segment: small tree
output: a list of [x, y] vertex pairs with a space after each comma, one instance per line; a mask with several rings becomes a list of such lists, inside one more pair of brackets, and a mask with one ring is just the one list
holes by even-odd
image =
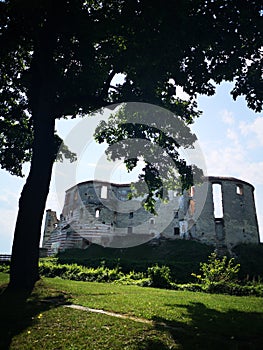
[[148, 268], [147, 273], [151, 281], [151, 285], [152, 287], [163, 288], [170, 288], [171, 284], [171, 275], [170, 268], [166, 266], [161, 266], [161, 267], [156, 264], [157, 265]]
[[208, 285], [215, 282], [225, 283], [232, 282], [237, 282], [238, 273], [240, 268], [240, 264], [235, 264], [234, 258], [228, 259], [225, 255], [223, 258], [219, 258], [216, 253], [212, 253], [208, 258], [208, 262], [200, 262], [200, 270], [201, 274], [197, 275], [197, 274], [192, 273], [192, 276], [196, 277], [202, 284]]

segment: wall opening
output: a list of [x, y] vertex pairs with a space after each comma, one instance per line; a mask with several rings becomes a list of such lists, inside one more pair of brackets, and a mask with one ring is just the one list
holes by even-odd
[[149, 221], [150, 224], [153, 225], [155, 224], [155, 219], [153, 218], [152, 217]]
[[74, 193], [74, 201], [77, 201], [78, 199], [78, 189], [76, 189]]
[[174, 227], [174, 235], [180, 235], [180, 228], [178, 227]]
[[101, 189], [101, 198], [103, 199], [107, 199], [107, 194], [108, 196], [107, 190], [107, 186], [102, 186]]
[[214, 218], [217, 219], [223, 218], [223, 211], [222, 192], [222, 185], [217, 183], [213, 184], [212, 187], [213, 201], [214, 207]]
[[243, 193], [243, 185], [237, 184], [236, 187], [236, 193], [237, 195], [241, 195], [242, 197]]

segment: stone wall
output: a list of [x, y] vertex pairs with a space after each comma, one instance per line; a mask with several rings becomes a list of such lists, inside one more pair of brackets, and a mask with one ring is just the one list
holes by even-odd
[[[215, 246], [218, 251], [230, 250], [236, 245], [242, 243], [259, 243], [259, 236], [254, 197], [254, 188], [251, 184], [235, 178], [215, 177], [207, 177], [204, 182], [181, 194], [176, 191], [170, 191], [168, 203], [158, 203], [157, 208], [158, 215], [154, 216], [143, 208], [141, 198], [128, 200], [127, 196], [131, 192], [129, 184], [114, 184], [98, 181], [89, 181], [78, 184], [66, 191], [65, 201], [60, 221], [56, 220], [56, 215], [51, 210], [47, 210], [47, 215], [43, 243], [43, 247], [48, 248], [50, 253], [74, 247], [85, 248], [91, 243], [96, 243], [104, 246], [125, 247], [141, 244], [154, 238], [181, 239], [191, 239]], [[53, 230], [49, 231], [53, 224]]]

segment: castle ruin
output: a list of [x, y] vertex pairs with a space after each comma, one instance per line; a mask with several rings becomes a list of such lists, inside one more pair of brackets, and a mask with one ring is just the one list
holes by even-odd
[[128, 195], [131, 191], [130, 184], [117, 184], [100, 181], [88, 181], [77, 184], [66, 191], [64, 206], [59, 221], [55, 212], [47, 209], [42, 246], [47, 249], [49, 256], [70, 248], [86, 249], [91, 243], [112, 247], [125, 247], [134, 246], [149, 241], [155, 241], [161, 238], [166, 239], [183, 239], [194, 240], [214, 246], [218, 252], [230, 251], [237, 245], [243, 243], [259, 243], [259, 232], [254, 197], [254, 187], [249, 183], [232, 177], [205, 177], [204, 183], [195, 186], [182, 194], [177, 191], [169, 191], [169, 203], [158, 203], [158, 215], [154, 215], [145, 210], [142, 205], [142, 198], [134, 198], [128, 201]]

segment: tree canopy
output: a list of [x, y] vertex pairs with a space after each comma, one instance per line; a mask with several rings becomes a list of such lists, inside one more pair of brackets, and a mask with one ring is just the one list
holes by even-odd
[[[188, 121], [198, 115], [194, 99], [197, 94], [212, 95], [215, 91], [215, 84], [225, 80], [234, 81], [235, 85], [231, 93], [234, 99], [241, 95], [245, 96], [248, 106], [258, 112], [262, 110], [262, 62], [261, 58], [262, 8], [262, 1], [230, 1], [226, 0], [208, 1], [158, 1], [62, 1], [11, 1], [0, 2], [1, 54], [0, 78], [1, 86], [1, 127], [0, 144], [1, 166], [14, 174], [21, 175], [21, 163], [29, 160], [32, 141], [32, 113], [39, 100], [40, 90], [48, 87], [49, 94], [43, 98], [50, 99], [52, 119], [84, 114], [111, 103], [134, 101], [150, 102], [167, 108]], [[179, 84], [192, 97], [187, 103], [175, 98], [176, 88]], [[125, 77], [124, 82], [113, 87], [110, 82], [117, 73], [123, 73]]]

